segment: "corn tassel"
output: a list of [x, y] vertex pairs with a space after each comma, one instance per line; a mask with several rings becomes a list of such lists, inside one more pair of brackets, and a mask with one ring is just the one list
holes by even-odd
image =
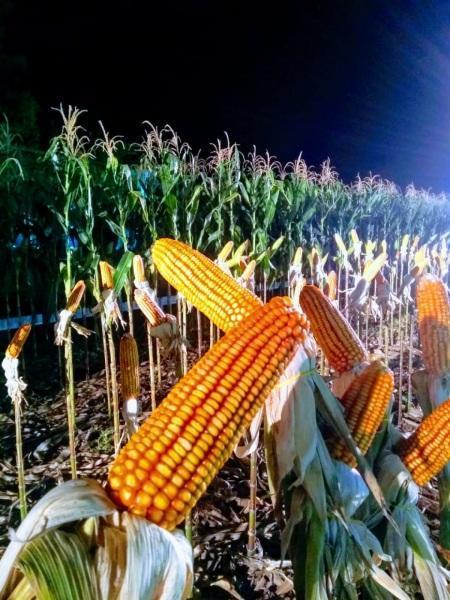
[[170, 530], [180, 523], [191, 510], [231, 454], [237, 442], [276, 383], [280, 375], [301, 342], [305, 339], [304, 318], [294, 311], [289, 298], [277, 298], [255, 311], [214, 345], [178, 383], [122, 450], [110, 469], [109, 482], [112, 497], [120, 505]]
[[310, 322], [312, 332], [317, 342], [323, 351], [330, 366], [339, 373], [351, 370], [367, 359], [367, 354], [356, 333], [342, 314], [325, 294], [317, 287], [312, 285], [305, 285], [300, 294], [300, 305]]
[[417, 302], [419, 330], [424, 362], [428, 373], [441, 377], [450, 371], [450, 308], [446, 289], [442, 281], [435, 276], [427, 274], [420, 279], [417, 288]]
[[200, 310], [221, 329], [226, 331], [238, 323], [261, 306], [261, 301], [250, 291], [241, 287], [238, 283], [228, 276], [216, 265], [201, 253], [178, 241], [164, 238], [156, 241], [153, 250], [153, 260], [160, 274], [183, 295], [188, 301]]
[[[344, 407], [347, 424], [354, 440], [363, 454], [367, 453], [387, 411], [394, 387], [394, 380], [392, 372], [379, 361], [373, 361], [360, 375], [356, 377], [340, 400]], [[352, 467], [356, 467], [356, 460], [342, 439], [333, 438], [331, 455]]]
[[399, 454], [403, 462], [410, 472], [415, 482], [419, 485], [424, 485], [429, 482], [431, 478], [439, 474], [450, 460], [450, 398], [433, 411], [430, 415], [425, 418], [413, 434], [401, 443], [398, 449]]
[[18, 358], [27, 339], [31, 330], [31, 323], [25, 323], [19, 327], [16, 331], [14, 335], [7, 348], [5, 353], [7, 358]]

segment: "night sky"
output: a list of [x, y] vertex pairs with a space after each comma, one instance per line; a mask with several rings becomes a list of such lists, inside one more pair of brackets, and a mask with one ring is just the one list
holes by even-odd
[[169, 122], [194, 149], [205, 148], [226, 130], [247, 152], [254, 144], [261, 153], [267, 149], [284, 161], [291, 160], [302, 150], [308, 163], [316, 165], [329, 156], [344, 180], [373, 171], [404, 185], [413, 181], [419, 186], [450, 192], [450, 2], [377, 2], [344, 0], [332, 2], [273, 2], [199, 0], [122, 2], [118, 9], [103, 1], [13, 2], [0, 1], [3, 32], [0, 37], [0, 54], [18, 67], [8, 70], [0, 85], [28, 91], [38, 100], [40, 124], [45, 136], [56, 132], [56, 121], [49, 108], [61, 102], [88, 109], [88, 127], [96, 132], [99, 118], [110, 132], [138, 139], [145, 118], [159, 125]]

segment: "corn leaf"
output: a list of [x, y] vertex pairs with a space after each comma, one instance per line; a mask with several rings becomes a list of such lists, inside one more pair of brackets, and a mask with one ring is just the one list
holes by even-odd
[[127, 280], [131, 267], [134, 254], [130, 251], [127, 251], [122, 257], [114, 273], [113, 279], [114, 285], [114, 292], [116, 297], [119, 296]]

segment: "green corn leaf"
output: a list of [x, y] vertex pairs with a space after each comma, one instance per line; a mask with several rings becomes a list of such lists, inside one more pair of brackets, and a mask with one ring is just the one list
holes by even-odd
[[119, 296], [126, 283], [131, 267], [133, 259], [134, 253], [128, 250], [122, 257], [114, 273], [113, 281], [114, 285], [114, 292], [116, 296]]

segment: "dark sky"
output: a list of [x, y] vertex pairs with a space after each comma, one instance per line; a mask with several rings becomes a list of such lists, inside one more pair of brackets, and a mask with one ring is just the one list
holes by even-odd
[[101, 0], [41, 2], [11, 2], [4, 21], [6, 50], [9, 55], [24, 55], [26, 68], [20, 84], [30, 90], [41, 106], [41, 123], [49, 130], [51, 106], [71, 103], [89, 110], [89, 126], [94, 128], [99, 118], [111, 132], [138, 138], [142, 120], [147, 119], [160, 125], [168, 122], [196, 149], [215, 140], [225, 130], [247, 150], [254, 144], [261, 153], [267, 149], [284, 161], [294, 159], [301, 149], [308, 163], [316, 165], [329, 156], [344, 180], [373, 171], [404, 185], [413, 180], [418, 186], [450, 191], [450, 2], [339, 1], [331, 2], [256, 2], [248, 0], [125, 1], [115, 7]]

